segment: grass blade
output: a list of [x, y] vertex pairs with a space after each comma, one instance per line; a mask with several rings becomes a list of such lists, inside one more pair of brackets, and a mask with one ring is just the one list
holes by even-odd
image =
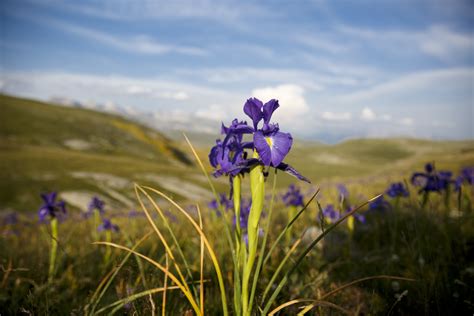
[[[170, 234], [173, 241], [177, 249], [179, 255], [185, 267], [186, 271], [191, 283], [195, 282], [194, 281], [189, 265], [185, 257], [181, 247], [166, 217], [159, 206], [157, 204], [146, 191], [142, 189], [139, 185], [135, 184], [135, 189], [141, 191], [147, 198], [151, 203], [159, 215], [164, 225]], [[176, 262], [175, 258], [170, 255], [171, 258], [174, 262], [174, 264], [177, 269], [178, 273], [181, 277], [184, 284], [186, 284], [186, 281], [182, 275], [179, 267]], [[193, 286], [193, 291], [196, 298], [197, 298], [197, 293]], [[151, 220], [151, 215], [150, 218]], [[188, 289], [189, 291], [189, 286]]]
[[[168, 288], [168, 277], [165, 273], [164, 278], [164, 284], [163, 288], [164, 288], [163, 292], [162, 301], [162, 316], [166, 316], [166, 295]], [[167, 254], [166, 253], [165, 258], [166, 269], [169, 269], [169, 259]]]
[[[268, 314], [268, 316], [272, 316], [274, 315], [281, 310], [287, 307], [297, 304], [302, 303], [306, 303], [310, 302], [313, 304], [309, 305], [313, 307], [320, 305], [318, 306], [326, 306], [334, 308], [348, 315], [349, 315], [353, 314], [351, 312], [333, 303], [325, 301], [320, 300], [304, 299], [296, 299], [287, 302], [279, 306], [273, 310]], [[308, 308], [306, 307], [304, 310]]]
[[376, 276], [367, 277], [355, 280], [337, 288], [337, 289], [331, 291], [321, 296], [320, 299], [324, 300], [326, 298], [346, 288], [356, 284], [359, 283], [369, 280], [378, 279], [389, 279], [407, 281], [413, 282], [411, 281], [416, 281], [415, 279], [403, 277], [386, 275], [378, 275]]
[[305, 205], [295, 216], [285, 227], [274, 242], [271, 247], [269, 251], [265, 257], [263, 261], [263, 265], [265, 265], [268, 261], [270, 259], [271, 255], [280, 241], [286, 233], [286, 232], [306, 209], [315, 198], [318, 194], [320, 191], [319, 187], [317, 190], [308, 201]]
[[[204, 281], [203, 277], [204, 271], [204, 242], [201, 234], [200, 239], [200, 290], [200, 302], [201, 312], [204, 316]], [[203, 223], [200, 209], [199, 205], [196, 205], [198, 213], [199, 219], [199, 226], [203, 231]]]
[[221, 294], [221, 298], [223, 311], [224, 316], [228, 316], [227, 300], [226, 291], [224, 283], [221, 269], [216, 255], [203, 231], [191, 216], [179, 205], [165, 194], [157, 190], [150, 187], [142, 187], [151, 191], [164, 198], [178, 209], [188, 220], [193, 226], [196, 230], [201, 236], [208, 251], [210, 257], [215, 269], [219, 284]]
[[196, 303], [191, 292], [182, 284], [178, 278], [167, 269], [152, 259], [144, 255], [124, 246], [109, 242], [94, 242], [94, 244], [105, 245], [115, 247], [115, 248], [129, 252], [138, 256], [149, 262], [155, 266], [168, 276], [179, 288], [187, 298], [197, 315], [201, 315], [200, 309]]
[[309, 245], [307, 247], [299, 256], [293, 265], [286, 273], [275, 290], [267, 303], [264, 308], [262, 314], [265, 315], [267, 314], [272, 304], [281, 290], [288, 280], [290, 275], [295, 271], [304, 258], [312, 249], [321, 240], [331, 231], [337, 226], [350, 216], [351, 216], [360, 209], [381, 196], [380, 194], [364, 203], [358, 207], [351, 211], [347, 213], [341, 218], [333, 224], [331, 225], [324, 231]]
[[[132, 253], [128, 253], [118, 266], [110, 271], [106, 276], [101, 282], [91, 298], [91, 302], [92, 306], [90, 314], [94, 315], [95, 310], [98, 304], [103, 296], [118, 273], [128, 260], [131, 254]], [[146, 234], [134, 245], [132, 249], [134, 250], [143, 242], [154, 232], [151, 231]], [[88, 313], [86, 310], [85, 312], [87, 315]], [[99, 293], [100, 290], [100, 295]]]
[[117, 307], [108, 314], [112, 314], [116, 312], [125, 305], [130, 302], [142, 297], [150, 295], [157, 293], [164, 292], [167, 290], [171, 290], [178, 289], [180, 288], [177, 286], [172, 286], [167, 288], [164, 287], [147, 290], [139, 293], [137, 293], [123, 299], [117, 301], [104, 307], [99, 310], [98, 310], [96, 314], [100, 314], [113, 307]]
[[299, 244], [300, 244], [301, 240], [301, 238], [300, 237], [293, 245], [287, 253], [273, 274], [264, 291], [262, 298], [263, 303], [267, 295], [275, 281], [286, 262], [296, 249]]

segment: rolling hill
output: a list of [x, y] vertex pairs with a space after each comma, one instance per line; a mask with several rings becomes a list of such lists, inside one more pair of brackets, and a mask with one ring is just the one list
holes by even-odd
[[[59, 106], [36, 101], [0, 95], [0, 169], [2, 180], [0, 184], [0, 211], [35, 211], [40, 203], [39, 193], [52, 190], [59, 191], [62, 197], [74, 208], [84, 210], [92, 196], [97, 195], [105, 199], [109, 207], [124, 210], [138, 208], [133, 188], [133, 182], [149, 185], [164, 191], [179, 201], [206, 201], [212, 198], [206, 179], [195, 164], [189, 149], [184, 141], [172, 140], [159, 131], [160, 125], [156, 130], [116, 115], [79, 108]], [[374, 186], [374, 190], [382, 190], [387, 181], [404, 179], [414, 170], [421, 170], [426, 161], [436, 161], [438, 167], [457, 171], [463, 166], [474, 165], [474, 141], [436, 141], [408, 139], [355, 139], [332, 145], [295, 140], [293, 148], [286, 160], [318, 186], [327, 187], [339, 182], [349, 183], [356, 182]], [[202, 140], [210, 138], [193, 135], [203, 162], [207, 162], [207, 154], [213, 142]], [[280, 188], [296, 181], [291, 176], [279, 176], [278, 183]], [[223, 192], [227, 189], [227, 179], [216, 179], [217, 189]]]

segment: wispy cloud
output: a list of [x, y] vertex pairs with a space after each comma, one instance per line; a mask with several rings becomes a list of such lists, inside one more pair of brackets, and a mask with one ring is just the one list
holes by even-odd
[[361, 45], [369, 45], [380, 49], [391, 50], [394, 52], [406, 53], [414, 50], [445, 61], [452, 61], [457, 59], [469, 57], [472, 53], [474, 42], [472, 34], [463, 32], [457, 32], [445, 25], [434, 24], [422, 30], [418, 29], [406, 30], [395, 29], [377, 30], [345, 25], [339, 25], [336, 29], [336, 31], [350, 38], [352, 43], [356, 41]]
[[[358, 103], [368, 101], [376, 102], [377, 99], [394, 99], [393, 95], [407, 95], [419, 91], [437, 89], [438, 92], [444, 89], [448, 89], [453, 86], [461, 87], [460, 84], [465, 85], [474, 80], [474, 68], [450, 68], [435, 70], [423, 71], [401, 76], [392, 80], [352, 93], [337, 98], [339, 102], [345, 103], [350, 102]], [[429, 95], [417, 93], [420, 95], [424, 95], [429, 97]]]
[[60, 31], [67, 32], [83, 38], [89, 39], [120, 50], [139, 54], [158, 55], [174, 53], [186, 55], [199, 56], [204, 56], [209, 54], [205, 49], [193, 46], [170, 44], [161, 42], [150, 36], [145, 34], [140, 34], [127, 37], [115, 35], [91, 28], [77, 25], [69, 22], [49, 17], [48, 18], [19, 12], [8, 12], [8, 14], [24, 19], [52, 27]]
[[72, 2], [57, 0], [44, 1], [30, 0], [28, 1], [41, 5], [58, 8], [71, 12], [93, 17], [112, 20], [130, 21], [139, 20], [150, 20], [167, 18], [184, 19], [202, 19], [218, 21], [228, 24], [236, 21], [244, 17], [267, 16], [272, 15], [265, 8], [253, 2], [241, 2], [237, 6], [235, 2], [226, 0], [217, 2], [210, 0], [176, 1], [156, 0], [154, 1], [142, 0], [129, 1], [125, 0], [104, 0], [93, 4], [86, 2]]
[[349, 112], [340, 112], [324, 111], [323, 113], [322, 111], [321, 117], [323, 120], [332, 121], [350, 121], [352, 118], [352, 114]]

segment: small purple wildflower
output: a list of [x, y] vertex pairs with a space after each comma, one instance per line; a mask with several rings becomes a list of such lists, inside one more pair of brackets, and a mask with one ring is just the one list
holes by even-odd
[[44, 193], [40, 195], [43, 200], [44, 204], [39, 208], [38, 215], [41, 222], [45, 220], [48, 215], [52, 218], [55, 218], [62, 214], [66, 214], [66, 208], [64, 200], [56, 201], [57, 196], [57, 192], [52, 192], [48, 193]]
[[341, 200], [347, 200], [349, 197], [349, 192], [347, 188], [344, 184], [338, 184], [337, 187], [339, 194]]
[[393, 198], [400, 197], [407, 197], [409, 196], [409, 192], [402, 182], [395, 182], [397, 183], [392, 183], [388, 189], [387, 189], [386, 193], [389, 197]]
[[104, 206], [105, 206], [105, 202], [97, 197], [98, 196], [94, 196], [90, 202], [88, 208], [88, 215], [90, 215], [96, 210], [102, 215], [104, 215], [105, 211]]
[[466, 167], [461, 170], [461, 171], [460, 175], [454, 180], [455, 191], [458, 192], [461, 188], [463, 183], [467, 183], [470, 185], [474, 185], [474, 167]]
[[461, 176], [462, 176], [464, 181], [465, 181], [471, 185], [474, 185], [474, 167], [466, 167], [461, 170]]
[[299, 206], [303, 207], [304, 206], [303, 197], [299, 188], [298, 189], [295, 185], [291, 184], [288, 188], [288, 190], [282, 197], [282, 199], [286, 206], [293, 206], [297, 207]]
[[411, 180], [412, 184], [416, 186], [420, 187], [419, 193], [426, 192], [440, 192], [449, 188], [449, 184], [455, 184], [455, 181], [451, 179], [452, 175], [451, 171], [441, 171], [437, 172], [433, 164], [427, 163], [425, 166], [425, 172], [417, 172], [412, 175]]
[[232, 200], [227, 198], [226, 194], [221, 193], [219, 196], [219, 203], [216, 199], [214, 199], [210, 202], [208, 203], [208, 207], [216, 212], [217, 215], [220, 216], [222, 215], [219, 209], [219, 204], [223, 207], [225, 211], [228, 211], [233, 209], [233, 202]]
[[106, 218], [103, 218], [103, 222], [102, 224], [98, 226], [98, 231], [106, 231], [106, 230], [115, 232], [119, 232], [119, 227], [111, 222], [111, 220]]
[[332, 204], [328, 204], [323, 210], [323, 217], [329, 219], [330, 222], [333, 222], [339, 219], [340, 217], [340, 213], [336, 210]]

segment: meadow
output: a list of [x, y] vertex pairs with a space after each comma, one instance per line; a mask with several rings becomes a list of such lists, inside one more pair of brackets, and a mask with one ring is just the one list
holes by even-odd
[[[404, 139], [351, 140], [332, 146], [295, 140], [285, 161], [310, 180], [309, 184], [274, 168], [278, 163], [249, 165], [236, 164], [218, 179], [209, 175], [224, 168], [221, 160], [212, 167], [207, 157], [213, 144], [193, 146], [182, 140], [173, 140], [147, 127], [114, 115], [2, 96], [0, 106], [2, 188], [0, 198], [2, 210], [0, 232], [1, 267], [0, 308], [2, 314], [67, 315], [123, 314], [210, 315], [255, 315], [272, 313], [280, 315], [325, 315], [354, 314], [424, 315], [471, 314], [474, 310], [474, 262], [473, 183], [474, 145], [472, 141], [444, 142]], [[242, 299], [247, 274], [250, 298]], [[230, 196], [227, 175], [231, 175], [234, 190]], [[40, 195], [54, 191], [59, 195], [54, 196]], [[259, 204], [260, 217], [253, 218]], [[254, 246], [254, 262], [249, 261]], [[256, 177], [260, 165], [262, 178]], [[257, 220], [256, 228], [248, 223]]]

